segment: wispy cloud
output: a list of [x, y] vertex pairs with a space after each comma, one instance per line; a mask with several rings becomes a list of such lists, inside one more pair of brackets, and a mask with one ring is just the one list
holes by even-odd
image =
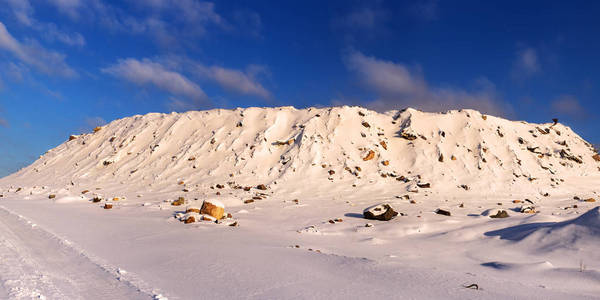
[[34, 40], [30, 39], [23, 43], [14, 38], [8, 31], [4, 24], [0, 21], [0, 49], [10, 53], [24, 63], [47, 75], [56, 75], [64, 77], [76, 77], [77, 73], [65, 62], [66, 55], [45, 49], [38, 43]]
[[76, 32], [71, 33], [61, 30], [56, 24], [41, 22], [34, 17], [34, 9], [29, 0], [5, 0], [8, 8], [11, 10], [18, 22], [39, 32], [42, 33], [43, 38], [50, 41], [57, 41], [72, 46], [85, 46], [85, 39], [80, 33]]
[[266, 89], [263, 86], [257, 79], [258, 76], [266, 70], [261, 66], [250, 66], [248, 70], [244, 72], [239, 70], [226, 68], [218, 66], [205, 66], [200, 64], [196, 64], [195, 67], [196, 74], [204, 78], [214, 81], [224, 89], [239, 94], [248, 95], [252, 95], [267, 99], [271, 97], [271, 93]]
[[514, 79], [521, 80], [530, 77], [535, 74], [541, 71], [541, 67], [536, 49], [529, 47], [517, 51], [515, 61], [513, 65], [512, 75]]
[[346, 14], [339, 16], [333, 19], [332, 25], [337, 28], [354, 29], [366, 29], [370, 30], [375, 29], [382, 24], [388, 19], [389, 15], [386, 10], [376, 6], [365, 6], [363, 7], [359, 7], [351, 11]]
[[504, 116], [511, 113], [510, 107], [499, 99], [494, 84], [485, 78], [475, 80], [474, 88], [469, 90], [456, 87], [430, 87], [418, 67], [411, 68], [403, 64], [367, 56], [357, 51], [352, 51], [345, 56], [344, 60], [348, 69], [356, 74], [365, 87], [377, 95], [377, 99], [366, 103], [371, 108], [382, 111], [393, 109], [399, 109], [409, 106], [428, 111], [441, 111], [450, 109], [471, 108], [487, 113]]
[[103, 69], [101, 71], [116, 77], [121, 78], [139, 85], [150, 85], [166, 91], [173, 94], [180, 95], [194, 99], [198, 99], [205, 100], [207, 97], [203, 90], [196, 84], [183, 75], [175, 71], [167, 69], [164, 65], [147, 59], [139, 60], [132, 58], [120, 59], [116, 64]]

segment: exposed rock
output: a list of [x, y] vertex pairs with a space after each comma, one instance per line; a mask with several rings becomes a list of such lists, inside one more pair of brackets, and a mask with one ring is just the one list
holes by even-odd
[[405, 139], [410, 141], [415, 140], [417, 139], [417, 135], [407, 130], [403, 130], [400, 134], [401, 137]]
[[520, 211], [522, 213], [526, 213], [531, 214], [536, 213], [535, 207], [533, 206], [528, 205], [526, 206], [521, 206]]
[[92, 202], [95, 203], [101, 202], [103, 200], [102, 197], [98, 196], [94, 196], [96, 197], [92, 198]]
[[200, 213], [201, 210], [196, 207], [188, 207], [185, 212], [186, 213]]
[[71, 141], [76, 139], [80, 136], [76, 135], [70, 135], [69, 137], [69, 141]]
[[112, 209], [113, 205], [108, 203], [107, 203], [105, 204], [104, 204], [103, 208], [106, 209]]
[[262, 184], [261, 184], [257, 186], [256, 185], [256, 189], [263, 190], [267, 190], [267, 189], [266, 185]]
[[509, 214], [504, 210], [498, 210], [495, 214], [491, 215], [490, 214], [490, 218], [505, 218], [509, 217]]
[[438, 159], [439, 162], [444, 162], [444, 158], [443, 154], [440, 154], [439, 158]]
[[291, 138], [293, 139], [290, 139], [286, 141], [277, 141], [271, 144], [278, 146], [287, 145], [292, 145], [294, 143], [295, 139]]
[[593, 198], [587, 198], [589, 199], [585, 199], [584, 202], [595, 202], [597, 201]]
[[180, 206], [184, 204], [185, 204], [185, 200], [184, 197], [179, 197], [178, 200], [173, 201], [171, 204], [171, 205], [176, 206]]
[[595, 154], [593, 157], [594, 160], [598, 162], [600, 162], [600, 154]]
[[95, 133], [101, 130], [103, 128], [101, 127], [95, 127], [93, 130], [94, 134]]
[[439, 209], [436, 210], [436, 214], [438, 214], [446, 216], [451, 216], [451, 215], [450, 211], [445, 210], [437, 208]]
[[373, 159], [375, 155], [375, 152], [373, 150], [369, 150], [368, 154], [363, 158], [363, 161], [367, 161]]
[[417, 183], [417, 186], [420, 188], [430, 188], [431, 186], [431, 184], [429, 183]]
[[364, 121], [363, 120], [362, 124], [364, 127], [369, 128], [370, 128], [370, 124], [368, 122]]
[[[386, 151], [387, 149], [387, 145], [385, 141], [381, 141], [380, 144]], [[600, 156], [599, 159], [600, 161]]]
[[55, 194], [51, 194], [47, 197], [50, 199], [52, 199], [56, 198], [56, 195]]
[[562, 159], [563, 158], [574, 161], [577, 163], [582, 164], [583, 162], [581, 159], [571, 154], [570, 154], [563, 149], [560, 151], [560, 155]]
[[384, 221], [388, 221], [396, 217], [399, 214], [390, 206], [392, 205], [385, 203], [380, 204], [376, 205], [366, 208], [363, 212], [363, 214], [366, 219], [379, 220]]
[[334, 175], [335, 173], [335, 171], [333, 170], [329, 170], [328, 173], [330, 175]]
[[254, 202], [254, 199], [247, 199], [249, 200], [245, 200], [244, 203], [245, 204], [249, 204]]
[[383, 162], [382, 160], [382, 164], [385, 166], [388, 166], [389, 165], [389, 161], [388, 160], [384, 160]]
[[89, 190], [85, 190], [80, 193], [85, 194], [89, 192]]
[[190, 215], [186, 217], [184, 217], [184, 223], [187, 224], [196, 222], [196, 220], [195, 216], [191, 215]]
[[221, 202], [213, 200], [204, 200], [200, 213], [204, 215], [208, 215], [216, 219], [220, 219], [223, 217], [224, 213], [224, 206]]

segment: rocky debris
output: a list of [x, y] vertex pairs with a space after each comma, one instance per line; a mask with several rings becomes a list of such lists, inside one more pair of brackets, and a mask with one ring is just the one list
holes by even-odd
[[97, 203], [102, 201], [104, 199], [100, 196], [97, 195], [93, 197], [92, 200], [93, 203]]
[[596, 154], [592, 157], [595, 161], [600, 162], [600, 154]]
[[184, 216], [183, 222], [185, 223], [183, 224], [188, 224], [196, 222], [196, 219], [194, 215], [186, 215], [188, 216]]
[[171, 204], [173, 206], [180, 206], [184, 204], [185, 204], [185, 198], [183, 197], [179, 197], [178, 200], [173, 201]]
[[593, 198], [587, 198], [589, 199], [585, 199], [584, 202], [595, 202], [597, 201]]
[[389, 166], [389, 160], [386, 160], [382, 161], [382, 164], [385, 166]]
[[190, 156], [187, 160], [189, 161], [193, 161], [197, 159], [193, 156], [191, 158]]
[[55, 194], [51, 194], [47, 197], [50, 199], [52, 199], [56, 198], [56, 195]]
[[522, 201], [520, 200], [514, 200], [511, 202], [517, 204], [518, 203], [522, 203]]
[[244, 203], [245, 204], [249, 204], [254, 202], [254, 199], [247, 199], [249, 200], [245, 200]]
[[363, 212], [364, 218], [369, 219], [375, 220], [388, 221], [396, 217], [399, 214], [391, 206], [391, 205], [387, 203], [383, 203], [366, 208]]
[[101, 127], [95, 127], [93, 130], [94, 134], [95, 133], [101, 130], [103, 128]]
[[261, 184], [257, 186], [256, 185], [256, 189], [263, 190], [267, 190], [267, 189], [266, 185], [262, 184]]
[[495, 214], [492, 214], [488, 217], [493, 218], [505, 218], [509, 217], [509, 215], [507, 211], [503, 210], [497, 210]]
[[431, 186], [431, 184], [429, 183], [417, 183], [417, 186], [420, 188], [430, 188]]
[[272, 144], [276, 146], [291, 145], [295, 142], [295, 139], [291, 138], [293, 139], [290, 139], [286, 141], [277, 141], [273, 143]]
[[[387, 149], [387, 145], [385, 141], [381, 141], [380, 144], [386, 151]], [[598, 160], [600, 160], [600, 155], [599, 158]]]
[[200, 209], [196, 207], [190, 206], [191, 207], [187, 207], [185, 213], [197, 213], [199, 214], [201, 210]]
[[462, 188], [467, 191], [471, 189], [470, 188], [468, 185], [463, 184], [458, 187]]
[[236, 221], [234, 221], [234, 222], [228, 225], [229, 226], [234, 227], [238, 227], [239, 225], [240, 224]]
[[364, 121], [361, 123], [364, 127], [369, 128], [371, 127], [369, 123], [365, 121]]
[[85, 190], [80, 193], [85, 194], [89, 192], [89, 190]]
[[78, 135], [70, 135], [68, 140], [71, 141], [76, 139], [80, 136]]
[[368, 161], [374, 158], [375, 156], [375, 152], [373, 150], [369, 150], [368, 154], [363, 158], [363, 161]]
[[405, 129], [400, 133], [400, 137], [401, 137], [407, 140], [412, 141], [417, 139], [417, 135], [411, 131]]
[[105, 204], [104, 204], [103, 208], [106, 209], [112, 209], [113, 205], [108, 203], [107, 203]]
[[335, 173], [335, 171], [333, 170], [329, 170], [328, 173], [330, 175], [334, 175]]
[[525, 206], [520, 206], [522, 207], [518, 210], [522, 213], [526, 213], [531, 214], [536, 213], [535, 207], [530, 205], [523, 205]]
[[561, 149], [560, 154], [561, 158], [567, 159], [575, 162], [581, 164], [583, 163], [582, 159], [575, 156], [569, 153], [563, 149]]
[[443, 154], [440, 154], [439, 158], [438, 159], [439, 162], [444, 162], [444, 158]]
[[436, 213], [437, 214], [438, 214], [446, 216], [451, 216], [451, 212], [446, 210], [440, 209], [439, 208], [435, 211]]

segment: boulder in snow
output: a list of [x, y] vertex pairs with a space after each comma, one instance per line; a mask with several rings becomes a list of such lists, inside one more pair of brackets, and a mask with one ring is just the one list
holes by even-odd
[[223, 217], [224, 213], [224, 204], [218, 201], [214, 200], [205, 200], [202, 205], [202, 207], [200, 211], [201, 214], [210, 216], [216, 219], [220, 219]]
[[363, 214], [366, 219], [379, 220], [384, 221], [388, 221], [396, 217], [399, 214], [391, 206], [391, 205], [387, 203], [383, 203], [366, 208], [363, 212]]

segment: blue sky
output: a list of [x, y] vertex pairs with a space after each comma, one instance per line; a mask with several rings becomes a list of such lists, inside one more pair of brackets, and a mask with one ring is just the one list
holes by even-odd
[[381, 111], [409, 106], [434, 111], [466, 107], [513, 119], [541, 122], [557, 117], [593, 143], [600, 143], [600, 128], [598, 124], [600, 68], [600, 1], [505, 1], [498, 3], [487, 1], [240, 1], [207, 2], [196, 0], [0, 0], [0, 176], [11, 173], [30, 163], [47, 150], [65, 141], [69, 135], [86, 131], [115, 119], [137, 114], [197, 109], [292, 105], [298, 107], [351, 104], [365, 106]]

